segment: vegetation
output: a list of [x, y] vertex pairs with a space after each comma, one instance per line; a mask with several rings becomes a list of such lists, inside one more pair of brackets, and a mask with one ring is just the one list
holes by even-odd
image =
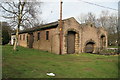
[[2, 33], [2, 44], [4, 45], [9, 43], [10, 38], [9, 34], [7, 30], [3, 30]]
[[1, 22], [0, 24], [2, 28], [2, 45], [8, 44], [10, 40], [10, 35], [11, 31], [12, 31], [10, 27], [7, 23], [8, 22]]
[[[110, 56], [100, 55], [85, 53], [78, 54], [64, 55], [58, 55], [50, 53], [49, 52], [32, 49], [20, 47], [18, 47], [18, 51], [16, 51], [12, 50], [12, 46], [6, 45], [4, 46], [3, 47], [3, 78], [117, 78], [118, 76], [118, 55]], [[54, 77], [50, 77], [45, 74], [49, 72], [52, 72], [56, 74], [56, 76]]]
[[108, 48], [120, 48], [120, 46], [108, 46]]
[[114, 55], [117, 54], [117, 50], [107, 49], [109, 50], [102, 50], [101, 49], [100, 54], [110, 55]]

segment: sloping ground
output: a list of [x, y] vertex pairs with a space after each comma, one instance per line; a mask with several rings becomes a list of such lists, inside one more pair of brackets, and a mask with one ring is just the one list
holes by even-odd
[[19, 50], [18, 51], [14, 51], [12, 50], [12, 46], [6, 45], [8, 46], [3, 46], [3, 78], [50, 78], [50, 77], [46, 75], [46, 73], [51, 72], [55, 73], [56, 75], [57, 76], [51, 78], [116, 78], [118, 77], [118, 56], [116, 55], [112, 56], [98, 55], [86, 53], [77, 54], [65, 55], [58, 55], [50, 53], [43, 51], [32, 49], [25, 48], [21, 47], [18, 47]]

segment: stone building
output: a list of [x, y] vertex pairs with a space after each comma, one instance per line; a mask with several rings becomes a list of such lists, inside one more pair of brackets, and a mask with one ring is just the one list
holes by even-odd
[[[62, 45], [62, 54], [66, 54], [83, 53], [83, 52], [90, 53], [96, 53], [103, 49], [107, 48], [107, 32], [104, 28], [100, 27], [95, 27], [95, 25], [90, 23], [80, 24], [74, 19], [76, 18], [70, 17], [72, 18], [64, 19], [63, 22], [63, 35], [62, 40], [63, 38]], [[46, 51], [53, 53], [59, 54], [60, 52], [60, 39], [59, 37], [60, 35], [58, 21], [51, 23], [34, 28], [25, 31], [21, 31], [19, 34], [18, 45], [21, 46], [31, 48], [38, 49]]]

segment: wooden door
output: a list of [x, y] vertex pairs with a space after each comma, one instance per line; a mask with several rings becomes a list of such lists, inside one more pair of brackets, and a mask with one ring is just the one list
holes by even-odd
[[85, 48], [85, 52], [88, 53], [93, 53], [94, 49], [94, 44], [93, 43], [89, 43], [87, 44], [86, 44]]
[[29, 46], [28, 44], [29, 48], [33, 48], [33, 44], [34, 38], [32, 33], [30, 34], [29, 35], [28, 42]]
[[70, 54], [71, 54], [75, 53], [75, 32], [70, 31], [68, 32], [67, 41], [67, 53]]

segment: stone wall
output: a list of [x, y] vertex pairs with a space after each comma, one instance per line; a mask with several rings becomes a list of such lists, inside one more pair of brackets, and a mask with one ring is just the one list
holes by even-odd
[[67, 54], [67, 39], [68, 31], [74, 31], [76, 33], [75, 36], [75, 53], [79, 53], [80, 47], [79, 49], [80, 45], [79, 47], [79, 41], [80, 35], [79, 37], [80, 33], [80, 25], [74, 18], [70, 18], [68, 19], [63, 21], [63, 47], [62, 54]]
[[[105, 37], [106, 43], [104, 47], [106, 49], [108, 46], [108, 34], [106, 30], [102, 27], [99, 27], [98, 30], [99, 42], [100, 42], [100, 39], [103, 34]], [[99, 45], [101, 47], [100, 43]]]
[[63, 34], [64, 32], [63, 36], [64, 34], [63, 39], [63, 50], [62, 54], [67, 54], [67, 37], [68, 31], [72, 31], [76, 32], [75, 37], [75, 53], [78, 53], [85, 52], [85, 47], [87, 43], [91, 41], [95, 43], [94, 45], [94, 49], [93, 53], [95, 53], [99, 52], [100, 48], [101, 48], [100, 37], [102, 34], [105, 35], [106, 43], [105, 49], [107, 46], [107, 42], [108, 44], [107, 39], [107, 31], [103, 28], [97, 28], [93, 25], [95, 24], [89, 23], [83, 24], [79, 24], [74, 18], [70, 18], [68, 19], [63, 21]]
[[[105, 35], [106, 45], [104, 46], [106, 49], [108, 41], [106, 40], [108, 39], [107, 36], [107, 31], [103, 28], [97, 28], [93, 25], [95, 24], [88, 23], [84, 24], [80, 24], [73, 18], [68, 18], [70, 19], [63, 20], [63, 37], [62, 50], [62, 54], [67, 54], [67, 39], [68, 31], [72, 31], [75, 32], [75, 53], [78, 53], [85, 52], [85, 47], [88, 42], [92, 42], [96, 43], [94, 45], [94, 53], [98, 52], [100, 50], [101, 46], [101, 40], [100, 42], [101, 35]], [[33, 32], [34, 39], [33, 46], [34, 49], [39, 49], [45, 51], [47, 51], [53, 53], [59, 54], [60, 45], [59, 36], [60, 36], [59, 33], [59, 26], [56, 28], [54, 28], [43, 30]], [[23, 33], [19, 35], [19, 45], [24, 47], [28, 47], [27, 38], [30, 35], [27, 33]], [[49, 31], [49, 38], [47, 41], [46, 38], [46, 31]], [[40, 40], [38, 40], [38, 34], [40, 31]], [[25, 36], [25, 38], [23, 41], [23, 36]], [[20, 35], [22, 36], [20, 40]]]
[[94, 45], [94, 49], [93, 53], [95, 53], [99, 50], [97, 50], [99, 47], [99, 41], [97, 32], [97, 28], [93, 25], [89, 23], [83, 26], [82, 27], [82, 36], [81, 34], [82, 40], [81, 39], [82, 45], [82, 52], [85, 52], [85, 47], [87, 43], [92, 41], [92, 42], [96, 43]]

